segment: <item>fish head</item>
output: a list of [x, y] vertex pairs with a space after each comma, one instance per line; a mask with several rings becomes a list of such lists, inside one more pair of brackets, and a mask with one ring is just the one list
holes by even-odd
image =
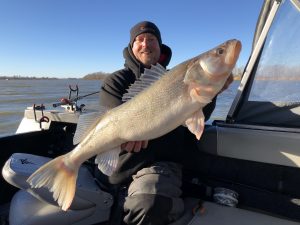
[[224, 85], [226, 81], [230, 75], [238, 59], [242, 46], [240, 41], [235, 39], [227, 41], [220, 45], [192, 59], [188, 62], [187, 67], [186, 73], [183, 81], [187, 84], [191, 84], [209, 87], [210, 86], [213, 89], [214, 95], [218, 93]]

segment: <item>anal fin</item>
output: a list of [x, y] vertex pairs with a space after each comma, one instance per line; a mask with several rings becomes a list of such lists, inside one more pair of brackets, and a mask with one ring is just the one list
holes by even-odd
[[112, 174], [115, 170], [117, 166], [119, 158], [119, 154], [121, 150], [120, 146], [116, 148], [109, 151], [107, 151], [97, 155], [95, 161], [96, 164], [98, 164], [98, 169], [103, 173], [106, 175], [111, 176]]

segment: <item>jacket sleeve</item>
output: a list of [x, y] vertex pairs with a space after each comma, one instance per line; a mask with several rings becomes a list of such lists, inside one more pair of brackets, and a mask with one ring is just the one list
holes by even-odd
[[205, 117], [205, 121], [209, 120], [210, 117], [214, 110], [216, 106], [216, 104], [217, 96], [211, 100], [213, 101], [207, 105], [203, 108], [203, 113]]
[[121, 70], [109, 75], [103, 80], [100, 92], [100, 105], [103, 106], [110, 108], [113, 108], [121, 104], [122, 104], [122, 96], [126, 93], [129, 86], [131, 84], [135, 81], [135, 76], [127, 70]]

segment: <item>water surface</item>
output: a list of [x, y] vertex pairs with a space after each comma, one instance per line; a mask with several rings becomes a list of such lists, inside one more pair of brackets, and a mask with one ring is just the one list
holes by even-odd
[[[79, 97], [90, 93], [99, 91], [101, 83], [101, 81], [76, 79], [58, 79], [56, 80], [0, 80], [0, 136], [4, 136], [9, 134], [13, 134], [17, 129], [19, 124], [22, 119], [25, 109], [30, 106], [44, 104], [47, 109], [53, 109], [52, 104], [60, 101], [61, 98], [68, 98], [69, 94], [69, 84], [73, 89], [77, 85], [79, 89]], [[212, 119], [221, 119], [225, 118], [232, 102], [237, 88], [238, 83], [236, 82], [227, 90], [218, 97], [217, 106], [212, 116]], [[94, 109], [97, 108], [99, 104], [98, 99], [98, 94], [94, 94], [79, 101], [78, 104], [85, 104], [88, 110], [90, 108]]]

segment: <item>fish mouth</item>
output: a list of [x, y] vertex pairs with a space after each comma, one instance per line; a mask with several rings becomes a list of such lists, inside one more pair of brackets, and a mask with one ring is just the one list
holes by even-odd
[[234, 58], [238, 58], [242, 48], [242, 45], [240, 41], [238, 40], [237, 39], [234, 47]]
[[239, 56], [242, 46], [241, 42], [238, 40], [232, 40], [233, 43], [231, 44], [230, 48], [230, 52], [234, 52], [231, 54], [227, 54], [226, 59], [225, 57], [225, 62], [227, 65], [231, 65], [235, 64]]

